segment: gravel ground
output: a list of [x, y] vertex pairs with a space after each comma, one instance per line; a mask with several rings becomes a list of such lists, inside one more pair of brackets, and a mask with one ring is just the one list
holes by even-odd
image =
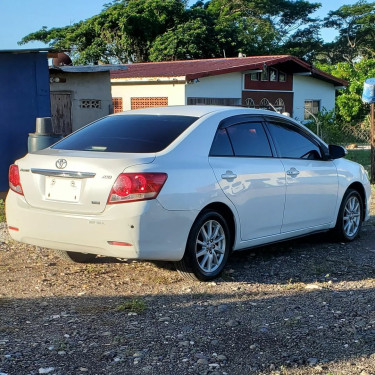
[[52, 251], [22, 244], [10, 240], [4, 223], [0, 223], [0, 375], [49, 374], [61, 375], [74, 374], [140, 374], [175, 375], [198, 374], [223, 375], [272, 374], [323, 374], [327, 375], [350, 374], [375, 375], [375, 218], [365, 224], [359, 239], [349, 244], [331, 242], [326, 234], [233, 254], [223, 276], [215, 282], [203, 283], [184, 281], [169, 264], [125, 261], [101, 257], [93, 264], [83, 265], [69, 264], [56, 257]]

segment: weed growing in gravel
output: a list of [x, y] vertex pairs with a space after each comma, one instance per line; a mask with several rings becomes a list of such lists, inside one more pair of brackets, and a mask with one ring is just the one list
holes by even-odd
[[124, 311], [128, 311], [136, 313], [142, 313], [147, 307], [144, 301], [139, 299], [132, 299], [130, 300], [118, 305], [115, 310], [120, 312]]
[[0, 222], [5, 222], [5, 204], [3, 200], [0, 200]]
[[287, 290], [301, 290], [305, 288], [305, 284], [296, 280], [295, 280], [292, 278], [288, 280], [287, 284], [280, 285], [282, 286], [281, 287]]

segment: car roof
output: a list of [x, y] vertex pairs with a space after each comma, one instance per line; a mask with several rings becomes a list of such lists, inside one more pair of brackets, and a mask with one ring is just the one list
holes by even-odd
[[158, 115], [175, 115], [186, 116], [201, 117], [205, 115], [210, 114], [222, 112], [231, 112], [235, 111], [239, 114], [269, 115], [276, 115], [280, 116], [285, 117], [273, 111], [263, 110], [262, 109], [244, 108], [232, 106], [221, 106], [199, 105], [184, 105], [186, 106], [179, 105], [181, 106], [176, 106], [158, 107], [139, 109], [128, 111], [123, 112], [115, 114], [116, 116], [121, 115], [137, 114]]

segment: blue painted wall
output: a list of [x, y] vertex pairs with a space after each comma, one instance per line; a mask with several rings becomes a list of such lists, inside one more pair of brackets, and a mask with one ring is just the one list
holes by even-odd
[[13, 53], [0, 52], [0, 192], [8, 191], [8, 173], [9, 165], [27, 153], [27, 146], [28, 134], [35, 132], [35, 122], [37, 117], [46, 117], [51, 116], [50, 106], [49, 74], [47, 53], [43, 52]]

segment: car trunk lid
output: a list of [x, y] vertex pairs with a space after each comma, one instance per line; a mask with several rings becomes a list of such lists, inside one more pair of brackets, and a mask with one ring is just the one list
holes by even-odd
[[142, 154], [108, 153], [85, 151], [50, 150], [26, 155], [26, 157], [18, 161], [21, 182], [26, 200], [32, 207], [70, 213], [87, 214], [97, 214], [104, 211], [111, 189], [119, 174], [129, 167], [138, 164], [151, 163], [155, 158], [155, 154]]

